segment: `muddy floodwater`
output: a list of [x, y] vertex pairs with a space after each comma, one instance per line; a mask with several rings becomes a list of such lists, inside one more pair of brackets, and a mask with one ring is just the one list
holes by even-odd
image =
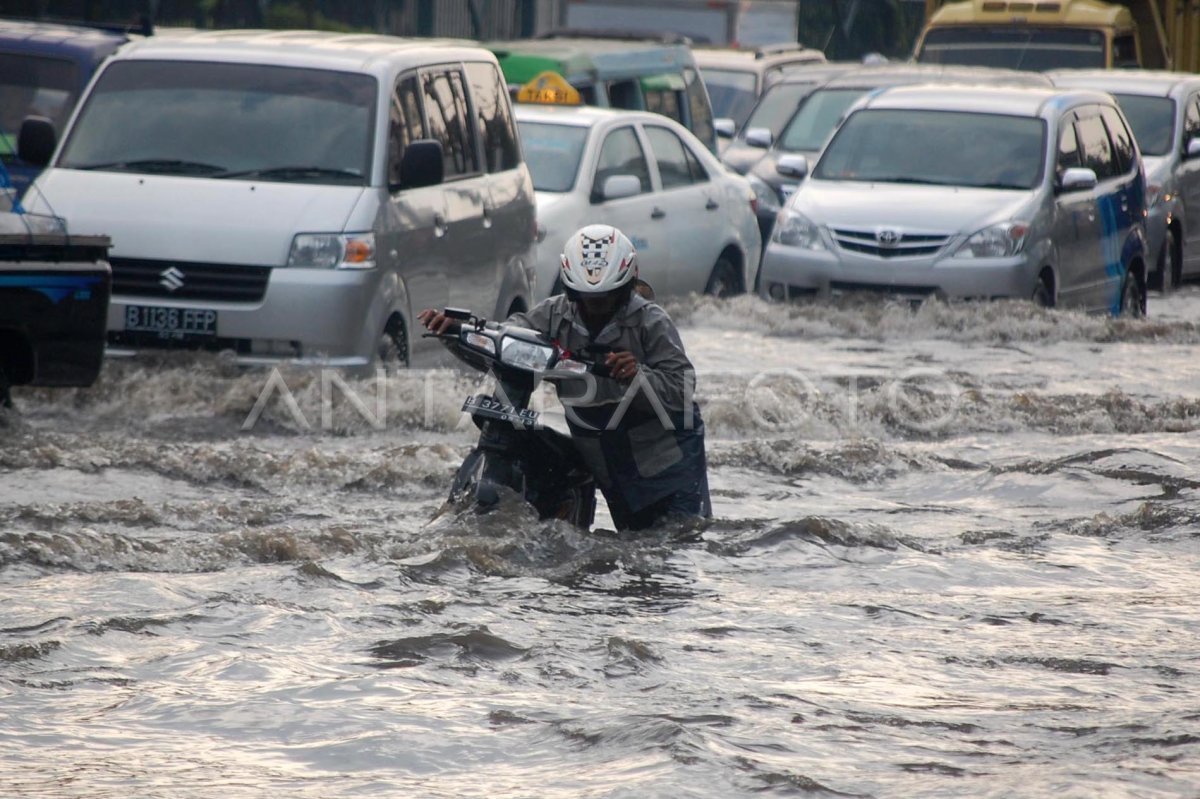
[[170, 355], [109, 363], [90, 390], [15, 390], [16, 409], [0, 418], [0, 796], [29, 798], [490, 797], [944, 797], [1163, 798], [1200, 794], [1200, 289], [1190, 286], [1169, 297], [1153, 294], [1145, 321], [1041, 311], [1023, 303], [909, 305], [859, 300], [779, 307], [749, 297], [668, 303], [697, 368], [716, 518], [696, 539], [679, 540], [667, 530], [629, 541], [613, 535], [602, 504], [594, 534], [538, 521], [513, 502], [484, 517], [441, 508], [450, 476], [474, 439], [458, 409], [479, 378], [447, 367], [358, 380], [312, 370], [240, 371], [218, 356]]

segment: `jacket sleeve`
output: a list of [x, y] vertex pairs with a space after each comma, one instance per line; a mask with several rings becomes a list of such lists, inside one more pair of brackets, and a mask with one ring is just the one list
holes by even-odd
[[504, 321], [508, 324], [539, 331], [544, 335], [552, 336], [553, 311], [557, 297], [550, 297], [539, 303], [529, 310], [512, 314]]
[[[667, 410], [679, 412], [690, 406], [694, 392], [695, 376], [694, 368], [686, 354], [678, 330], [666, 312], [656, 305], [650, 305], [645, 308], [642, 332], [644, 361], [639, 370], [646, 379], [655, 395]], [[640, 391], [635, 403], [647, 410], [653, 408], [648, 398]]]

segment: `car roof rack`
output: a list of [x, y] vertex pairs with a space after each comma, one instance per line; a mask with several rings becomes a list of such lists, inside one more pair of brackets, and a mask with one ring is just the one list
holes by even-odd
[[118, 34], [139, 34], [143, 36], [153, 36], [153, 26], [150, 16], [146, 14], [141, 14], [136, 22], [126, 24], [59, 18], [50, 16], [34, 17], [4, 17], [8, 21], [60, 25], [97, 30]]
[[557, 28], [538, 34], [535, 39], [587, 38], [632, 41], [650, 41], [668, 45], [685, 45], [689, 46], [695, 42], [691, 37], [674, 32], [667, 31], [660, 33], [655, 33], [630, 29], [594, 29], [572, 28]]

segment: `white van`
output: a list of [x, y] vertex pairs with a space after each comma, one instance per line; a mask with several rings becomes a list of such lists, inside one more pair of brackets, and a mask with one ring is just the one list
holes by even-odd
[[221, 31], [137, 42], [110, 59], [92, 82], [57, 147], [49, 120], [30, 118], [22, 125], [22, 151], [49, 164], [27, 196], [30, 209], [64, 216], [73, 234], [100, 233], [112, 238], [113, 296], [109, 318], [109, 353], [164, 346], [230, 350], [246, 365], [296, 360], [350, 367], [408, 363], [421, 339], [413, 334], [416, 312], [451, 305], [488, 310], [497, 318], [529, 305], [533, 290], [535, 203], [531, 177], [522, 159], [507, 92], [494, 55], [467, 42], [291, 31]]

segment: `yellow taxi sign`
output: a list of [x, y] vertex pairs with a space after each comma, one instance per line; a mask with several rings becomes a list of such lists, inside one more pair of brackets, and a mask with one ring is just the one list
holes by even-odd
[[517, 102], [565, 105], [582, 105], [582, 99], [578, 90], [573, 87], [559, 74], [553, 71], [544, 71], [522, 86], [517, 95]]

